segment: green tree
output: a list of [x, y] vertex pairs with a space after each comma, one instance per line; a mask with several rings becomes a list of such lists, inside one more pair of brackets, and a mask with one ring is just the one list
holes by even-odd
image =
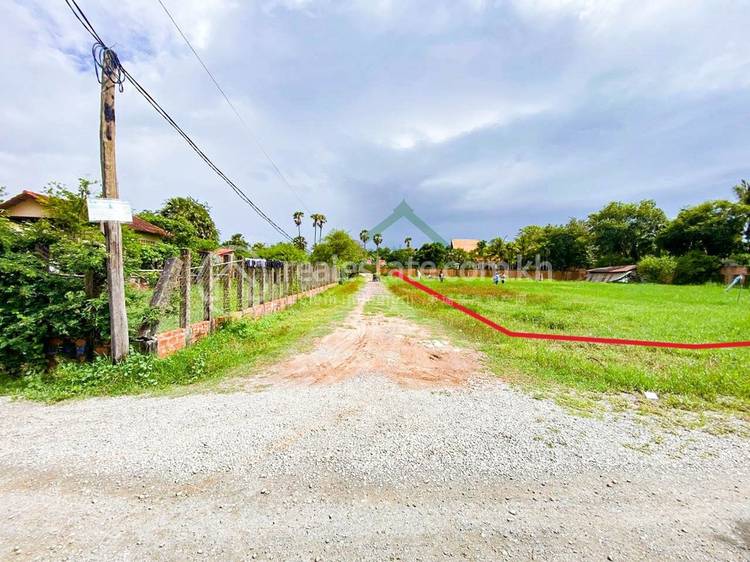
[[433, 263], [438, 267], [442, 267], [445, 265], [448, 252], [448, 249], [442, 244], [438, 242], [430, 242], [422, 245], [416, 252], [415, 257], [417, 262], [421, 264], [428, 262]]
[[333, 263], [351, 263], [361, 261], [366, 256], [363, 249], [345, 230], [333, 230], [322, 240], [316, 245], [312, 253], [311, 260], [316, 263], [320, 262]]
[[740, 203], [746, 205], [750, 206], [750, 183], [743, 179], [740, 183], [734, 186], [733, 189]]
[[167, 200], [158, 214], [170, 219], [178, 220], [181, 219], [192, 225], [195, 229], [196, 235], [198, 238], [218, 244], [219, 238], [218, 230], [210, 214], [210, 209], [206, 203], [200, 202], [191, 197], [175, 197]]
[[510, 245], [508, 249], [513, 261], [517, 261], [519, 257], [523, 260], [532, 260], [538, 255], [543, 254], [545, 237], [544, 227], [536, 225], [529, 225], [520, 229], [518, 234]]
[[368, 230], [366, 229], [362, 229], [359, 234], [359, 238], [361, 241], [364, 249], [366, 250], [366, 245], [370, 238], [370, 235]]
[[287, 242], [273, 244], [269, 247], [261, 244], [253, 246], [252, 253], [260, 258], [284, 261], [289, 262], [308, 262], [308, 256], [306, 252], [298, 248], [295, 244]]
[[672, 283], [677, 265], [677, 261], [673, 256], [666, 255], [661, 257], [653, 256], [645, 256], [638, 264], [637, 272], [639, 276], [643, 281], [655, 283]]
[[293, 239], [292, 243], [299, 249], [303, 251], [306, 251], [307, 246], [307, 242], [305, 238], [303, 236], [299, 235]]
[[508, 250], [507, 246], [505, 242], [502, 238], [498, 237], [489, 241], [487, 248], [487, 254], [490, 259], [500, 262], [501, 261], [508, 261]]
[[692, 251], [700, 251], [707, 255], [723, 258], [743, 250], [743, 236], [750, 211], [750, 207], [742, 204], [721, 200], [705, 202], [695, 206], [684, 208], [659, 236], [659, 246], [674, 255], [680, 256]]
[[674, 275], [674, 284], [699, 284], [711, 281], [720, 281], [720, 275], [721, 261], [715, 256], [708, 255], [699, 250], [692, 250], [677, 259]]
[[550, 262], [555, 269], [562, 270], [580, 268], [585, 268], [590, 264], [588, 231], [584, 222], [572, 218], [566, 225], [548, 225], [544, 227], [541, 253], [546, 261]]
[[[108, 337], [109, 323], [106, 291], [87, 293], [83, 277], [92, 276], [104, 290], [106, 247], [99, 226], [88, 222], [85, 199], [90, 192], [91, 181], [82, 180], [74, 192], [57, 183], [47, 189], [47, 198], [44, 203], [50, 217], [20, 226], [12, 223], [5, 217], [0, 216], [0, 303], [0, 371], [16, 375], [45, 365], [44, 345], [51, 338], [80, 338], [93, 342], [102, 342]], [[123, 232], [123, 251], [126, 277], [140, 266], [145, 251], [152, 251], [159, 246], [143, 244], [132, 230], [125, 228]], [[146, 305], [143, 293], [126, 286], [126, 296], [132, 327], [137, 329]]]
[[[318, 241], [318, 227], [321, 226], [321, 221], [325, 215], [318, 213], [314, 213], [309, 216], [313, 223], [314, 232], [313, 247]], [[321, 233], [322, 235], [322, 230]]]
[[380, 250], [380, 245], [382, 244], [383, 240], [382, 234], [378, 233], [376, 233], [373, 237], [373, 241], [375, 244], [378, 251]]
[[293, 214], [293, 218], [294, 222], [298, 229], [298, 237], [301, 237], [301, 228], [302, 220], [304, 217], [304, 213], [301, 211], [295, 211]]
[[667, 218], [664, 212], [658, 208], [654, 200], [644, 200], [638, 203], [611, 202], [599, 211], [589, 215], [588, 224], [595, 260], [599, 265], [611, 265], [625, 262], [637, 263], [642, 256], [657, 253], [657, 237], [667, 225]]
[[488, 244], [486, 240], [481, 240], [477, 243], [477, 247], [471, 253], [474, 258], [481, 261], [485, 259], [487, 255]]

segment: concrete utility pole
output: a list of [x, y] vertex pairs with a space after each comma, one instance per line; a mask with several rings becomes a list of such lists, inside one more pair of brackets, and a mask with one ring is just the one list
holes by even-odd
[[[121, 223], [107, 220], [104, 224], [107, 252], [107, 260], [106, 264], [109, 299], [111, 343], [111, 352], [113, 361], [118, 362], [124, 359], [129, 351], [128, 324], [125, 303], [125, 285], [123, 264]], [[117, 183], [115, 159], [115, 91], [116, 85], [112, 75], [117, 71], [112, 53], [106, 49], [103, 54], [103, 63], [101, 85], [100, 130], [100, 151], [103, 193], [104, 198], [118, 199], [119, 195]]]

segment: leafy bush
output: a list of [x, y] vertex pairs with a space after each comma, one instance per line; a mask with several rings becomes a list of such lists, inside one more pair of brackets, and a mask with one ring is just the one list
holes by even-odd
[[700, 284], [712, 281], [720, 281], [720, 274], [721, 262], [719, 258], [715, 256], [711, 256], [699, 251], [692, 251], [680, 257], [677, 261], [674, 277], [674, 284]]
[[671, 256], [664, 256], [660, 257], [654, 256], [647, 256], [638, 263], [637, 273], [643, 281], [655, 283], [663, 283], [667, 284], [672, 282], [677, 265], [677, 260]]

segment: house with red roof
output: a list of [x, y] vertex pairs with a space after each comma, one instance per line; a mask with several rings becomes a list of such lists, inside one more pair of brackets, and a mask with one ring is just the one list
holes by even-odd
[[[20, 223], [37, 220], [48, 217], [49, 213], [44, 203], [49, 197], [30, 190], [23, 190], [22, 192], [0, 203], [0, 210], [12, 221]], [[123, 225], [134, 231], [143, 242], [159, 242], [170, 235], [166, 230], [134, 215], [132, 223]]]

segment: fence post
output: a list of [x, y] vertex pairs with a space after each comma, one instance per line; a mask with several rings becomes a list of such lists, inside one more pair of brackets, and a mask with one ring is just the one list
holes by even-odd
[[[192, 280], [191, 275], [191, 253], [189, 249], [185, 248], [181, 249], [182, 268], [180, 306], [180, 327], [187, 330], [190, 326], [191, 306], [191, 284]], [[186, 341], [190, 341], [190, 334], [186, 333]]]
[[234, 269], [236, 273], [236, 278], [237, 286], [236, 288], [238, 304], [238, 311], [244, 310], [243, 302], [244, 300], [244, 260], [240, 259], [239, 263], [236, 263]]
[[249, 274], [250, 275], [249, 282], [249, 296], [248, 294], [249, 306], [250, 308], [254, 307], [254, 299], [255, 287], [254, 289], [255, 281], [255, 268], [248, 266]]
[[230, 302], [231, 265], [231, 261], [232, 257], [231, 254], [225, 254], [223, 257], [222, 280], [223, 298], [223, 310], [225, 315], [229, 313], [231, 309]]
[[259, 304], [262, 305], [265, 303], [265, 291], [266, 269], [264, 265], [261, 268], [260, 274], [258, 292], [259, 290]]
[[214, 289], [213, 260], [213, 254], [209, 253], [205, 255], [202, 264], [202, 269], [206, 277], [203, 283], [203, 319], [209, 322], [213, 320], [213, 308], [212, 304]]
[[288, 263], [283, 261], [283, 293], [284, 297], [289, 297], [289, 291], [288, 268]]

